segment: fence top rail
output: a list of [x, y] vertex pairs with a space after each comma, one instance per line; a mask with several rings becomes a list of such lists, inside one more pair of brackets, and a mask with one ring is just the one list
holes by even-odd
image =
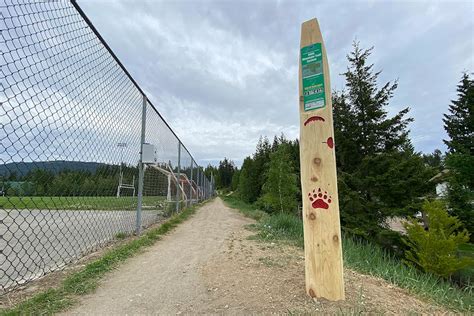
[[117, 63], [134, 85], [145, 98], [150, 105], [152, 109], [156, 112], [165, 124], [170, 130], [177, 139], [178, 141], [188, 153], [195, 162], [194, 158], [190, 152], [183, 143], [158, 110], [138, 84], [125, 67], [98, 31], [92, 23], [88, 17], [79, 5], [78, 6], [77, 0], [70, 0], [71, 3], [84, 20], [89, 27], [97, 37]]

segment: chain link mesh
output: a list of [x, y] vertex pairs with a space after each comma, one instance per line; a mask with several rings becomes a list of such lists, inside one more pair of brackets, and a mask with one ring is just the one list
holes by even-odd
[[[150, 102], [145, 103], [146, 120], [142, 122], [144, 94], [74, 2], [64, 1], [0, 1], [0, 104], [0, 294], [64, 266], [124, 235], [132, 234], [139, 227], [146, 228], [192, 203], [210, 197], [212, 191], [210, 182], [203, 174], [191, 155]], [[145, 142], [154, 145], [156, 152], [156, 162], [143, 164], [144, 177], [139, 177], [142, 126], [144, 122]], [[143, 181], [141, 222], [136, 224], [140, 180]]]

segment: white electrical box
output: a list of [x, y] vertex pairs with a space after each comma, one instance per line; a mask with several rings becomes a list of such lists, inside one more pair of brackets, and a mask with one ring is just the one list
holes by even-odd
[[143, 143], [142, 149], [143, 148], [142, 158], [142, 162], [145, 163], [156, 163], [157, 161], [155, 146], [151, 144], [147, 143]]

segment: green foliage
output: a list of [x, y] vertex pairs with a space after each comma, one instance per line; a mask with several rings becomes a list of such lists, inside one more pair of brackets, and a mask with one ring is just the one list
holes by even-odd
[[447, 146], [450, 153], [458, 153], [471, 154], [474, 149], [474, 119], [473, 115], [474, 109], [474, 80], [466, 73], [464, 73], [457, 89], [458, 95], [457, 100], [452, 101], [452, 103], [449, 107], [449, 114], [445, 114], [443, 119], [444, 127], [448, 134], [450, 139], [444, 141]]
[[473, 206], [474, 194], [473, 188], [474, 176], [474, 156], [467, 154], [457, 153], [447, 154], [446, 165], [449, 171], [448, 178], [448, 192], [447, 199], [449, 206], [449, 210], [451, 214], [458, 217], [462, 222], [464, 227], [468, 230], [471, 235], [471, 241], [474, 241], [474, 210]]
[[404, 224], [407, 234], [406, 244], [412, 249], [406, 251], [406, 259], [425, 271], [446, 278], [450, 276], [455, 272], [470, 264], [474, 264], [474, 262], [466, 258], [458, 258], [457, 253], [460, 245], [466, 243], [469, 239], [469, 235], [466, 230], [460, 231], [461, 223], [457, 218], [449, 215], [446, 210], [443, 202], [437, 200], [432, 202], [426, 201], [423, 205], [422, 210], [426, 214], [429, 228], [426, 231], [415, 218]]
[[[468, 288], [464, 291], [443, 280], [431, 274], [424, 273], [413, 267], [405, 265], [390, 252], [371, 242], [358, 238], [354, 238], [344, 233], [342, 237], [344, 263], [346, 267], [360, 272], [382, 278], [423, 298], [430, 299], [435, 302], [456, 310], [466, 312], [472, 311], [474, 304], [473, 297]], [[276, 213], [272, 215], [263, 216], [254, 227], [257, 231], [257, 238], [264, 241], [279, 241], [291, 243], [303, 247], [303, 223], [301, 219], [289, 214]], [[245, 214], [250, 210], [257, 211], [253, 205], [238, 200], [234, 197], [225, 197], [225, 202], [231, 207], [237, 208]]]
[[230, 188], [232, 184], [232, 180], [235, 169], [236, 169], [234, 164], [233, 161], [229, 160], [225, 157], [224, 160], [220, 161], [218, 169], [218, 176], [220, 188]]
[[261, 137], [257, 144], [256, 151], [253, 156], [253, 171], [251, 175], [252, 180], [251, 182], [255, 191], [255, 199], [252, 201], [255, 201], [261, 196], [263, 184], [264, 184], [266, 180], [266, 176], [269, 165], [270, 155], [272, 151], [269, 141], [267, 137]]
[[342, 170], [350, 172], [358, 166], [364, 158], [382, 152], [389, 152], [395, 150], [402, 150], [410, 144], [407, 126], [413, 119], [405, 117], [409, 110], [407, 107], [392, 117], [388, 117], [387, 107], [398, 85], [397, 82], [388, 82], [378, 89], [378, 77], [381, 72], [375, 72], [372, 64], [367, 64], [373, 48], [364, 50], [360, 48], [358, 43], [353, 43], [354, 50], [348, 56], [349, 65], [344, 75], [346, 82], [346, 91], [336, 93], [333, 101], [334, 107], [335, 134], [337, 155]]
[[418, 198], [434, 190], [434, 186], [427, 181], [436, 173], [432, 168], [426, 166], [419, 154], [414, 152], [408, 136], [408, 125], [413, 119], [406, 118], [409, 108], [404, 109], [392, 117], [388, 116], [387, 107], [397, 87], [397, 82], [387, 82], [379, 89], [378, 80], [379, 72], [374, 71], [373, 64], [367, 63], [373, 48], [362, 50], [358, 43], [354, 43], [354, 51], [348, 56], [349, 66], [344, 75], [346, 82], [346, 90], [334, 93], [333, 100], [339, 195], [342, 225], [345, 230], [362, 237], [374, 240], [387, 218], [392, 216], [413, 214], [419, 205]]
[[232, 178], [232, 182], [231, 187], [232, 191], [236, 191], [238, 189], [239, 185], [240, 170], [236, 169], [234, 173]]
[[260, 220], [269, 215], [265, 212], [260, 210], [253, 205], [245, 202], [240, 199], [235, 197], [235, 195], [223, 195], [221, 197], [228, 206], [235, 209], [239, 209], [245, 216], [256, 220]]
[[[253, 203], [258, 200], [261, 206], [268, 211], [274, 211], [283, 209], [290, 211], [295, 210], [301, 202], [301, 197], [297, 194], [299, 185], [299, 144], [297, 140], [289, 142], [283, 134], [279, 137], [275, 137], [272, 146], [266, 137], [260, 138], [253, 156], [245, 158], [242, 167], [238, 176], [238, 192], [241, 198], [246, 202]], [[274, 155], [281, 147], [285, 147], [278, 154]], [[279, 191], [278, 183], [282, 183], [282, 190]], [[270, 175], [273, 180], [267, 180]], [[289, 197], [293, 195], [293, 202]], [[284, 182], [289, 181], [288, 185]], [[273, 163], [271, 158], [273, 155]], [[280, 200], [280, 192], [282, 199]]]
[[258, 230], [258, 238], [265, 240], [286, 240], [294, 242], [297, 246], [303, 247], [303, 229], [302, 220], [297, 217], [293, 214], [283, 213], [277, 213], [270, 216], [264, 218], [257, 224]]
[[256, 190], [257, 183], [254, 175], [255, 165], [254, 160], [250, 157], [245, 158], [240, 172], [238, 190], [241, 197], [243, 201], [252, 203], [256, 201], [258, 197], [258, 194]]
[[474, 158], [473, 154], [474, 146], [474, 80], [470, 78], [468, 74], [464, 73], [457, 89], [458, 97], [449, 107], [449, 114], [445, 114], [443, 119], [444, 127], [448, 134], [450, 140], [443, 140], [448, 147], [449, 152], [446, 158], [446, 166], [449, 170], [448, 185], [448, 200], [450, 212], [461, 220], [466, 228], [471, 234], [471, 240], [474, 241], [474, 213], [473, 209], [474, 191]]
[[[116, 196], [120, 167], [115, 165], [99, 166], [95, 172], [76, 170], [64, 170], [56, 173], [52, 171], [44, 169], [34, 169], [29, 172], [23, 177], [16, 176], [16, 173], [11, 173], [9, 179], [13, 178], [22, 183], [20, 187], [12, 187], [9, 183], [14, 180], [8, 180], [7, 185], [6, 192], [8, 196]], [[138, 175], [138, 168], [129, 166], [122, 165], [122, 169], [124, 174], [124, 182], [128, 183], [132, 183], [133, 175]], [[149, 177], [152, 170], [145, 172], [145, 184]], [[132, 190], [124, 191], [123, 190], [122, 195], [132, 195]]]
[[274, 152], [270, 154], [270, 158], [269, 167], [266, 174], [266, 181], [262, 188], [263, 194], [261, 198], [261, 202], [265, 207], [265, 209], [274, 212], [278, 211], [281, 212], [296, 213], [298, 207], [297, 203], [298, 199], [297, 196], [299, 192], [297, 182], [297, 178], [290, 155], [290, 147], [288, 143], [283, 143], [278, 146]]
[[438, 171], [442, 171], [444, 158], [442, 153], [439, 149], [435, 149], [432, 153], [428, 154], [424, 154], [422, 155], [423, 161], [426, 165], [433, 168]]
[[204, 171], [207, 178], [211, 179], [211, 176], [214, 176], [216, 189], [222, 189], [226, 190], [231, 189], [232, 185], [233, 177], [234, 174], [237, 170], [233, 161], [229, 159], [225, 158], [219, 162], [219, 166], [215, 167], [209, 164]]

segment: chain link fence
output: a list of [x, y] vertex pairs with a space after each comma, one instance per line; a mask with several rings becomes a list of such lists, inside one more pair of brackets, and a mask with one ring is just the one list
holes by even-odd
[[0, 294], [64, 266], [120, 237], [134, 233], [162, 220], [185, 207], [213, 196], [213, 182], [206, 178], [192, 156], [133, 79], [74, 1], [0, 0], [0, 141]]

